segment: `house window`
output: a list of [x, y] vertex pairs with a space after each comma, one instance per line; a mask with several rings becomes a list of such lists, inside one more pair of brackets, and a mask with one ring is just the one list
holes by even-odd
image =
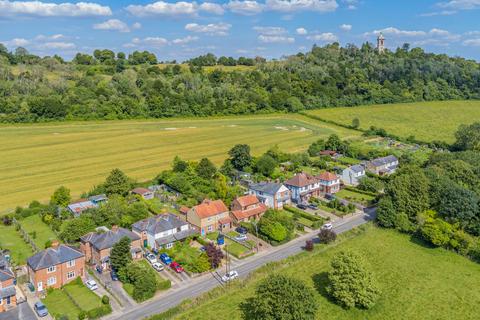
[[67, 262], [67, 267], [70, 267], [68, 268], [75, 266], [75, 260], [71, 260]]
[[209, 225], [208, 228], [207, 228], [209, 232], [213, 231], [213, 226], [211, 225]]
[[169, 243], [166, 245], [166, 249], [169, 249], [173, 247], [173, 243]]
[[73, 271], [69, 272], [67, 274], [67, 279], [69, 280], [75, 277], [75, 272]]
[[47, 273], [51, 273], [56, 271], [56, 266], [50, 266], [49, 268], [48, 266]]
[[49, 286], [51, 286], [56, 284], [56, 277], [50, 277], [49, 279], [48, 277], [47, 284]]

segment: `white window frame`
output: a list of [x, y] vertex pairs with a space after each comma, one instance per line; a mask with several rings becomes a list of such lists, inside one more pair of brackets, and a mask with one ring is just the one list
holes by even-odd
[[52, 286], [56, 284], [56, 277], [51, 277], [47, 279], [47, 286]]
[[209, 225], [207, 228], [207, 229], [209, 232], [213, 231], [214, 227], [213, 229], [213, 225]]
[[67, 267], [70, 268], [75, 266], [75, 260], [71, 260], [67, 262]]
[[47, 273], [52, 273], [56, 271], [56, 266], [51, 266], [47, 268]]
[[174, 244], [175, 243], [169, 243], [165, 245], [165, 248], [168, 249], [172, 248]]
[[67, 273], [67, 280], [71, 280], [69, 279], [75, 278], [75, 271], [71, 271]]

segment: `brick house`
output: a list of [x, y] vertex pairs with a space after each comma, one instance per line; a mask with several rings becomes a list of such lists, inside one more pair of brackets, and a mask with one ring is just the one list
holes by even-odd
[[61, 244], [57, 241], [53, 241], [51, 247], [44, 250], [34, 255], [27, 260], [28, 275], [30, 280], [34, 287], [36, 292], [42, 292], [48, 288], [59, 288], [68, 283], [74, 280], [78, 277], [85, 279], [85, 255], [77, 249], [73, 247]]
[[252, 220], [259, 220], [263, 214], [268, 210], [267, 206], [263, 203], [260, 202], [258, 198], [254, 195], [248, 195], [236, 198], [232, 203], [231, 208], [231, 215], [235, 223], [246, 222]]
[[291, 194], [290, 190], [281, 183], [262, 182], [258, 183], [250, 184], [248, 193], [251, 195], [255, 195], [261, 203], [265, 204], [268, 208], [277, 209], [282, 209], [284, 205], [287, 205], [291, 203]]
[[315, 177], [318, 181], [320, 186], [320, 193], [323, 194], [332, 194], [337, 192], [340, 191], [340, 179], [336, 174], [329, 172], [323, 172]]
[[164, 248], [169, 249], [178, 241], [182, 241], [196, 233], [196, 231], [186, 222], [178, 218], [175, 214], [169, 213], [165, 214], [162, 214], [138, 221], [132, 225], [132, 231], [136, 233], [140, 236], [143, 247], [147, 247], [154, 249], [159, 249]]
[[133, 259], [140, 259], [142, 256], [142, 251], [141, 247], [142, 245], [140, 236], [132, 231], [116, 226], [112, 226], [111, 230], [104, 227], [98, 228], [96, 232], [91, 232], [85, 235], [80, 238], [80, 250], [85, 256], [85, 260], [92, 265], [100, 266], [103, 269], [108, 269], [110, 265], [110, 252], [114, 245], [124, 237], [130, 238], [131, 242], [131, 253]]
[[192, 207], [187, 214], [187, 222], [189, 223], [203, 236], [209, 233], [217, 231], [225, 232], [230, 230], [232, 226], [232, 219], [230, 218], [228, 209], [221, 199], [213, 201], [206, 199], [199, 205]]
[[284, 182], [285, 186], [292, 192], [292, 201], [299, 203], [306, 201], [311, 197], [318, 197], [321, 193], [320, 188], [320, 184], [319, 180], [315, 177], [307, 173], [302, 172], [297, 174], [290, 179]]
[[15, 280], [15, 275], [12, 270], [9, 262], [3, 254], [0, 257], [0, 313], [4, 312], [16, 307], [17, 303], [16, 295]]

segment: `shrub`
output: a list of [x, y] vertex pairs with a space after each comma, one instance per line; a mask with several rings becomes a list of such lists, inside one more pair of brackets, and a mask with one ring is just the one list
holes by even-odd
[[87, 313], [86, 312], [82, 310], [82, 311], [79, 312], [78, 316], [78, 320], [82, 320], [86, 319], [87, 315]]
[[102, 298], [102, 304], [107, 305], [109, 304], [110, 300], [108, 296], [107, 295], [103, 295]]
[[323, 243], [327, 244], [335, 241], [337, 236], [335, 232], [332, 230], [323, 229], [319, 232], [318, 236], [321, 243]]
[[92, 309], [87, 312], [87, 315], [89, 319], [97, 319], [102, 317], [112, 312], [112, 309], [110, 305], [101, 305], [103, 306]]
[[308, 251], [313, 251], [314, 247], [314, 244], [312, 240], [307, 240], [305, 246], [305, 250]]

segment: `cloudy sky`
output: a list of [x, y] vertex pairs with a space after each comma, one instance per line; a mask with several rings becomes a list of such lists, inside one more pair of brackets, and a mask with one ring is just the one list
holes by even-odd
[[87, 0], [83, 2], [47, 1], [0, 1], [0, 42], [12, 49], [20, 45], [34, 53], [42, 55], [59, 54], [70, 59], [77, 51], [90, 53], [97, 48], [106, 48], [127, 53], [136, 50], [147, 50], [155, 52], [160, 60], [182, 60], [209, 52], [219, 55], [236, 56], [252, 56], [259, 55], [270, 58], [278, 58], [283, 55], [309, 50], [313, 44], [323, 45], [337, 40], [343, 45], [349, 43], [361, 44], [366, 41], [374, 42], [377, 34], [383, 32], [388, 47], [393, 49], [405, 42], [422, 47], [427, 51], [467, 57], [480, 60], [480, 0], [287, 0], [225, 0], [185, 1]]

